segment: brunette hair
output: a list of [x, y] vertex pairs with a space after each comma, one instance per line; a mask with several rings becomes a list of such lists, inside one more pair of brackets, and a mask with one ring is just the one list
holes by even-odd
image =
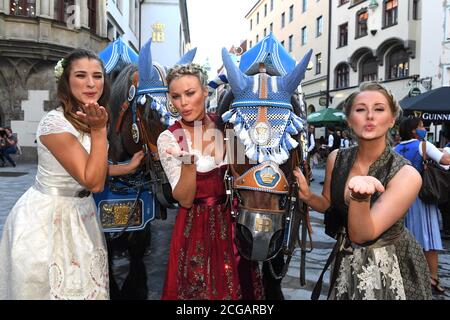
[[57, 94], [59, 101], [62, 106], [65, 118], [77, 129], [82, 132], [89, 133], [91, 129], [84, 122], [80, 121], [76, 113], [79, 109], [81, 102], [76, 99], [73, 95], [70, 87], [69, 80], [72, 63], [77, 60], [85, 58], [97, 60], [101, 65], [104, 81], [103, 91], [101, 96], [98, 101], [99, 105], [104, 106], [108, 111], [108, 105], [110, 93], [110, 88], [103, 62], [93, 51], [82, 49], [76, 49], [71, 52], [63, 59], [62, 63], [63, 71], [57, 82]]
[[417, 129], [422, 121], [420, 118], [414, 117], [407, 117], [409, 118], [404, 118], [401, 122], [399, 126], [399, 134], [401, 138], [402, 142], [403, 141], [409, 140], [415, 138], [414, 133], [413, 135], [413, 130]]

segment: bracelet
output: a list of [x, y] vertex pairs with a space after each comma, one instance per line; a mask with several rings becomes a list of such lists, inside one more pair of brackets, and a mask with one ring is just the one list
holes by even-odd
[[371, 198], [371, 195], [363, 195], [359, 193], [350, 192], [349, 197], [352, 200], [359, 202], [369, 202]]

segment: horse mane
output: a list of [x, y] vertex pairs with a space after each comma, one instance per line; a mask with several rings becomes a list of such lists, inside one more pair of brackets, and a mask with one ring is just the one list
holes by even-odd
[[120, 108], [123, 103], [127, 100], [129, 88], [132, 82], [132, 77], [134, 73], [138, 70], [137, 66], [133, 64], [128, 64], [115, 78], [112, 84], [110, 100], [111, 124], [115, 124], [119, 115]]

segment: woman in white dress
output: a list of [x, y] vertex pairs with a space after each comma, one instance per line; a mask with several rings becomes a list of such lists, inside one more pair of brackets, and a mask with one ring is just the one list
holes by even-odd
[[68, 55], [55, 69], [58, 80], [58, 96], [61, 107], [47, 113], [42, 119], [37, 130], [38, 168], [34, 185], [27, 190], [12, 209], [5, 224], [0, 245], [0, 300], [9, 299], [109, 299], [109, 292], [107, 254], [104, 237], [96, 213], [96, 209], [91, 192], [98, 192], [102, 190], [108, 169], [107, 160], [107, 137], [106, 130], [108, 115], [105, 108], [109, 95], [103, 64], [96, 54], [90, 51], [78, 49]]

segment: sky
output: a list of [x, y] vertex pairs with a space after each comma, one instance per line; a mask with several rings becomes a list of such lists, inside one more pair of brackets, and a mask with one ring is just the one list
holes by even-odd
[[197, 53], [194, 62], [204, 64], [208, 58], [211, 69], [210, 75], [215, 74], [217, 69], [222, 65], [221, 51], [223, 47], [228, 49], [233, 45], [238, 46], [241, 41], [246, 39], [249, 31], [249, 26], [245, 16], [256, 3], [259, 0], [187, 0], [187, 4], [191, 43], [192, 48], [197, 47]]

